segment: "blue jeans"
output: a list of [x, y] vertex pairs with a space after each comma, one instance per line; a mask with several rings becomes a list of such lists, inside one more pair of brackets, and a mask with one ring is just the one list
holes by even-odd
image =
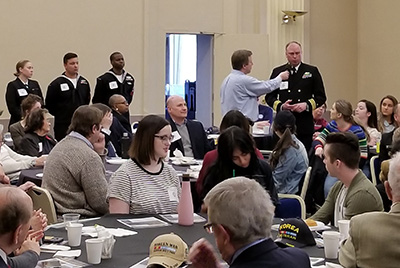
[[328, 174], [325, 180], [324, 187], [324, 195], [326, 200], [326, 196], [327, 197], [329, 192], [332, 187], [338, 180], [336, 177], [333, 177]]

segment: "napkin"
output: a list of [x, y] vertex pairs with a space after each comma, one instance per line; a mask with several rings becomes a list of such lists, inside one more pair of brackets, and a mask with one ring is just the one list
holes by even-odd
[[115, 240], [113, 235], [109, 233], [107, 229], [105, 227], [101, 226], [97, 226], [95, 227], [98, 233], [98, 238], [102, 239], [103, 240], [102, 255], [102, 259], [109, 259], [112, 257], [112, 253], [116, 240]]
[[183, 158], [183, 154], [180, 150], [176, 149], [175, 149], [173, 153], [173, 155], [177, 158]]
[[[137, 232], [129, 230], [122, 228], [105, 228], [109, 233], [116, 237], [121, 237], [133, 235], [137, 234]], [[92, 237], [98, 237], [98, 233], [95, 226], [84, 226], [82, 229], [82, 235], [84, 235]]]
[[79, 257], [81, 254], [81, 250], [70, 250], [68, 251], [58, 251], [52, 256], [55, 257], [74, 257], [72, 258]]
[[67, 251], [71, 249], [69, 246], [60, 245], [56, 244], [44, 244], [40, 247], [42, 250], [46, 250], [63, 251]]

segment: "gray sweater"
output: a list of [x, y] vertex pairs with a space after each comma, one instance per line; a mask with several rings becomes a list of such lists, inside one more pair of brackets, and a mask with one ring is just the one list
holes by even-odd
[[99, 155], [82, 140], [71, 136], [67, 136], [54, 147], [46, 160], [43, 177], [42, 187], [50, 191], [56, 207], [57, 214], [72, 213], [78, 213], [83, 216], [90, 217], [101, 215], [108, 213], [108, 205], [106, 201], [107, 189], [107, 184], [104, 166]]

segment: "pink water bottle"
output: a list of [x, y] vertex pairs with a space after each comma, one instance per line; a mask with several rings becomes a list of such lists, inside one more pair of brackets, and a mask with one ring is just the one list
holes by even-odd
[[188, 174], [184, 174], [182, 177], [182, 190], [181, 195], [178, 206], [178, 224], [182, 225], [187, 226], [193, 225], [194, 221], [193, 216], [194, 211], [190, 183], [190, 178]]

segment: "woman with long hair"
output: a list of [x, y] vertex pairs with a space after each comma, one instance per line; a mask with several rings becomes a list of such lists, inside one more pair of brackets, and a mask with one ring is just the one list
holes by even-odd
[[295, 135], [296, 129], [296, 120], [294, 116], [290, 111], [285, 110], [277, 113], [273, 125], [273, 129], [280, 139], [276, 145], [270, 157], [270, 164], [273, 171], [273, 177], [278, 193], [289, 194], [297, 194], [299, 190], [299, 184], [307, 169], [309, 162], [306, 150], [303, 144], [299, 141]]
[[256, 180], [268, 191], [275, 206], [279, 203], [272, 176], [272, 172], [270, 166], [263, 160], [257, 157], [255, 150], [254, 141], [248, 132], [236, 126], [232, 126], [223, 131], [218, 139], [218, 157], [215, 163], [209, 169], [205, 177], [203, 185], [203, 190], [200, 196], [202, 200], [212, 188], [220, 182], [232, 177], [243, 176]]
[[15, 80], [8, 83], [6, 91], [6, 103], [11, 117], [9, 122], [9, 126], [21, 120], [21, 102], [30, 94], [34, 94], [39, 96], [43, 99], [42, 92], [38, 82], [34, 80], [30, 80], [33, 75], [33, 67], [32, 63], [28, 60], [20, 60], [16, 65], [16, 71], [14, 74], [17, 78]]
[[[313, 147], [315, 150], [315, 155], [316, 155], [322, 158], [323, 156], [323, 149], [325, 144], [326, 138], [329, 133], [340, 132], [351, 132], [358, 136], [361, 156], [359, 165], [361, 169], [364, 165], [368, 156], [367, 139], [364, 131], [362, 127], [355, 122], [353, 118], [353, 111], [351, 103], [345, 100], [340, 99], [334, 102], [331, 109], [330, 113], [330, 117], [332, 120], [313, 142]], [[331, 177], [328, 173], [328, 175], [325, 181], [324, 189], [325, 197], [328, 195], [330, 189], [337, 180], [335, 177]]]
[[394, 108], [397, 104], [398, 103], [397, 99], [393, 96], [391, 95], [387, 95], [381, 99], [379, 108], [380, 110], [378, 121], [378, 130], [382, 133], [387, 133], [392, 131], [397, 127], [396, 122], [394, 119]]
[[49, 121], [49, 114], [47, 110], [41, 108], [32, 111], [27, 118], [27, 121], [25, 129], [25, 134], [21, 141], [21, 145], [18, 153], [24, 155], [35, 156], [39, 157], [40, 156], [49, 154], [50, 152], [56, 144], [56, 140], [49, 134], [51, 125]]
[[29, 94], [22, 102], [21, 104], [22, 120], [19, 121], [11, 125], [10, 124], [9, 130], [11, 134], [11, 136], [13, 140], [14, 149], [15, 151], [19, 151], [22, 138], [25, 134], [25, 129], [27, 117], [32, 110], [38, 109], [42, 107], [42, 98], [34, 94]]
[[135, 137], [131, 144], [129, 154], [131, 158], [125, 163], [114, 173], [110, 179], [108, 195], [109, 207], [110, 213], [137, 214], [157, 214], [176, 213], [181, 189], [179, 180], [173, 168], [164, 164], [163, 160], [167, 155], [171, 142], [173, 138], [169, 122], [163, 118], [155, 115], [148, 115], [142, 119], [139, 123]]
[[377, 120], [377, 110], [375, 104], [365, 99], [361, 99], [358, 103], [354, 113], [355, 118], [357, 123], [358, 123], [367, 131], [368, 137], [368, 145], [375, 146], [377, 142], [380, 142], [381, 137], [381, 133], [377, 130], [378, 125]]
[[[220, 124], [220, 132], [222, 132], [229, 127], [236, 126], [246, 131], [246, 132], [250, 132], [250, 123], [249, 119], [244, 116], [240, 111], [236, 110], [231, 110], [224, 116]], [[196, 189], [199, 196], [200, 196], [203, 189], [203, 184], [204, 178], [209, 168], [214, 164], [218, 157], [218, 153], [217, 148], [206, 153], [204, 157], [202, 167], [199, 173], [199, 177], [196, 181]], [[255, 151], [258, 158], [263, 159], [262, 153], [256, 148]]]

